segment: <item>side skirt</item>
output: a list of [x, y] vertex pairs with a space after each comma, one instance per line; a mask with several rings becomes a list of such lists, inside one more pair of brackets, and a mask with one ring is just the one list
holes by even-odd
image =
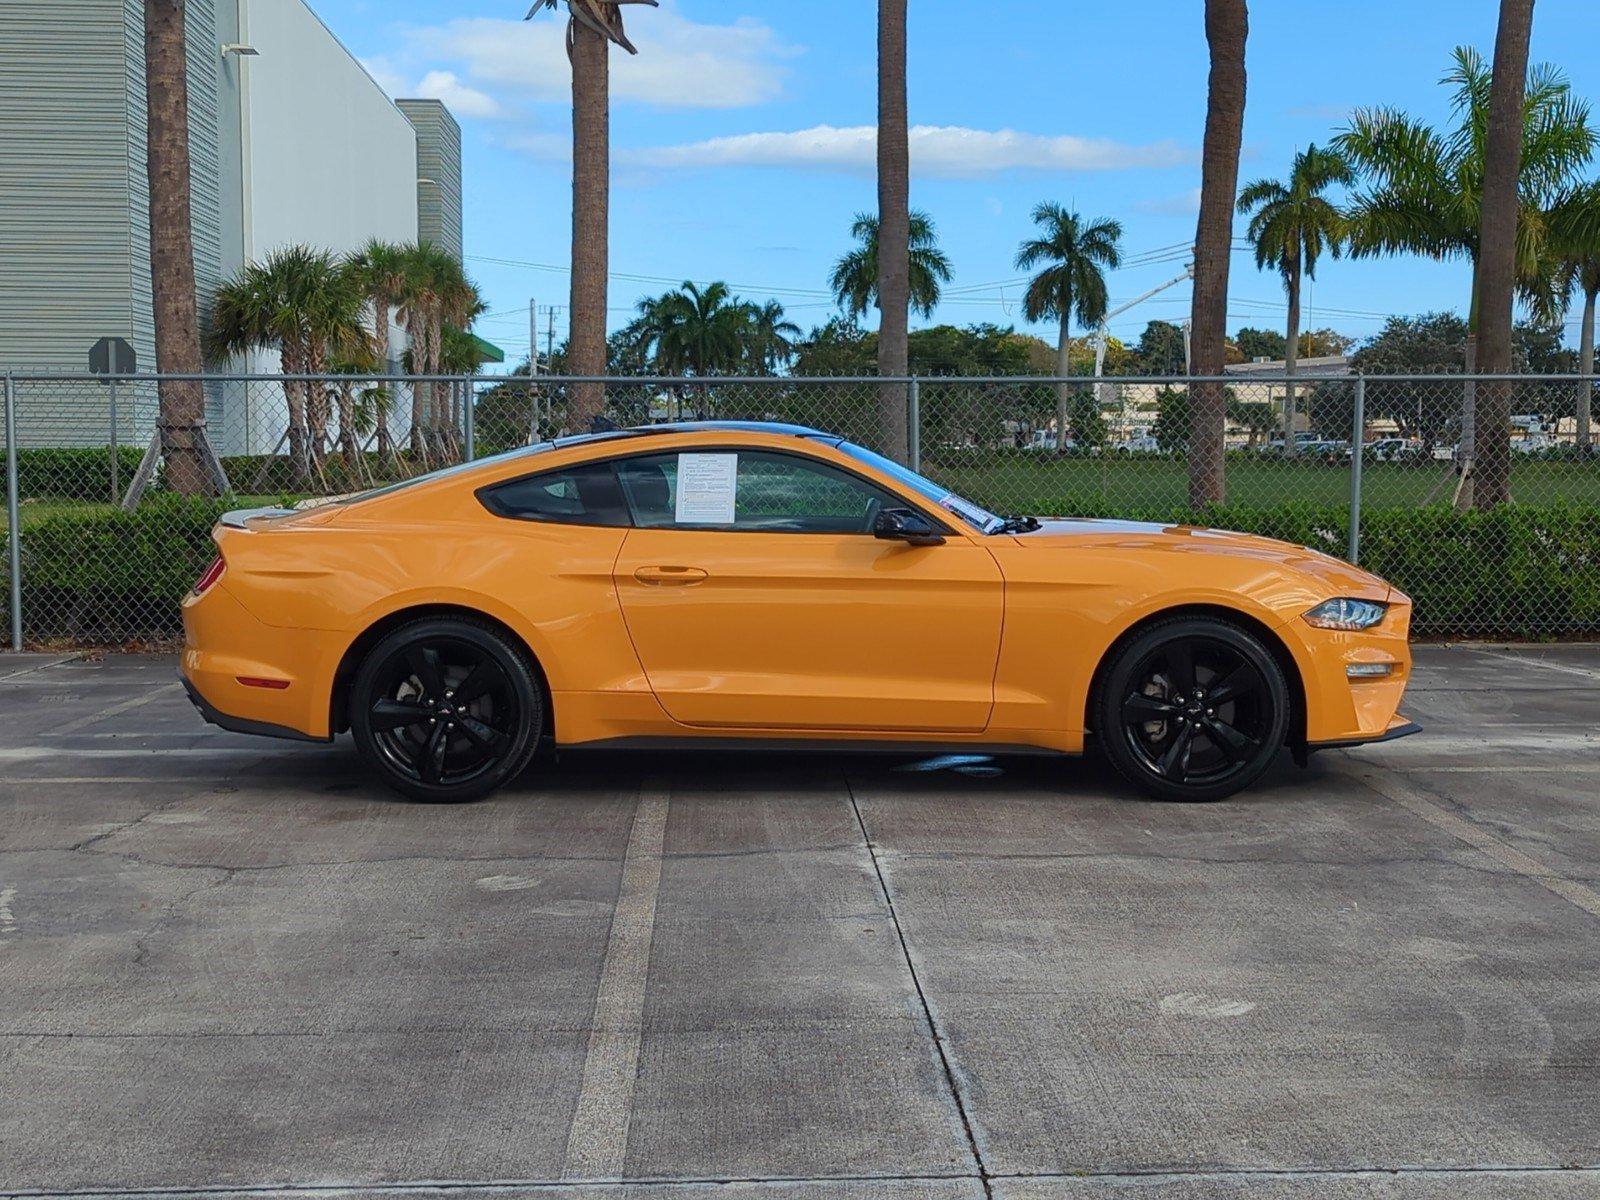
[[886, 755], [893, 754], [917, 756], [939, 755], [1014, 756], [1072, 758], [1080, 755], [1031, 745], [996, 743], [807, 738], [773, 738], [638, 736], [558, 745], [560, 753], [596, 751], [702, 751], [722, 753], [790, 753]]

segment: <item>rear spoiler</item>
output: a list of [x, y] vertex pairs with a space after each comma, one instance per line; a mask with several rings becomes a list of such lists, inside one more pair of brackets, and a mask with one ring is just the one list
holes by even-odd
[[249, 529], [249, 521], [263, 518], [274, 519], [298, 515], [294, 510], [277, 507], [260, 507], [262, 508], [236, 510], [225, 513], [218, 520], [219, 525], [239, 529]]

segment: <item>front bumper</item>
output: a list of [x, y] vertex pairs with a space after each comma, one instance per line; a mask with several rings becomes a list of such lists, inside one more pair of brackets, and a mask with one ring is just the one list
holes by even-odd
[[1339, 740], [1307, 743], [1307, 750], [1314, 751], [1355, 747], [1390, 742], [1424, 732], [1423, 726], [1397, 715], [1382, 733]]

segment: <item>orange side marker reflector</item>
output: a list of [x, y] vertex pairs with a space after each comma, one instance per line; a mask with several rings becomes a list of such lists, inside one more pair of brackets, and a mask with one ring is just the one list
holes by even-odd
[[273, 690], [284, 690], [290, 686], [290, 682], [286, 680], [241, 676], [236, 679], [243, 686]]

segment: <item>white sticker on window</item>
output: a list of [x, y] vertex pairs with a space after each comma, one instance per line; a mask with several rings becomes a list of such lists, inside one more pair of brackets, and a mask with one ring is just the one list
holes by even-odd
[[730, 525], [734, 523], [736, 507], [738, 454], [680, 454], [678, 458], [676, 512], [676, 523], [686, 525]]

